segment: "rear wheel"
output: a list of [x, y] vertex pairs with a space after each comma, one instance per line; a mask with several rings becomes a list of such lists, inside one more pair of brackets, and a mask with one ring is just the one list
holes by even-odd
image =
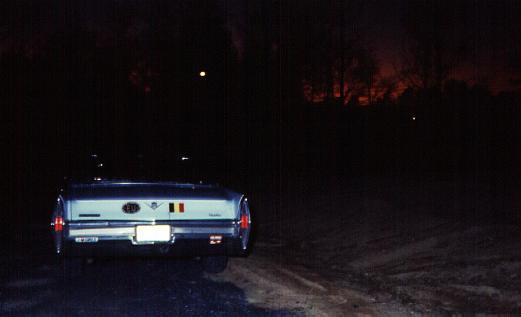
[[227, 265], [228, 260], [228, 256], [208, 256], [210, 257], [205, 257], [201, 259], [204, 270], [209, 273], [219, 273], [225, 270]]

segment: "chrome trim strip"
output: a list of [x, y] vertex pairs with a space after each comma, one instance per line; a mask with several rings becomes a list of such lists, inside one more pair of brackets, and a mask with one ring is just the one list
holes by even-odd
[[85, 227], [119, 227], [132, 226], [146, 224], [169, 224], [173, 226], [182, 227], [223, 227], [236, 226], [238, 223], [234, 220], [166, 220], [144, 221], [124, 221], [118, 220], [110, 221], [88, 220], [84, 220], [80, 221], [72, 221], [67, 223], [70, 228]]
[[227, 228], [219, 227], [204, 227], [206, 228], [196, 227], [191, 228], [183, 227], [173, 227], [173, 231], [174, 235], [179, 234], [229, 234], [233, 235], [235, 231], [236, 230], [232, 227]]
[[[111, 237], [120, 236], [133, 237], [135, 234], [135, 227], [118, 227], [114, 228], [96, 228], [74, 229], [69, 229], [69, 237], [92, 236], [113, 236]], [[177, 227], [173, 226], [172, 229], [173, 234], [218, 234], [234, 234], [236, 228], [230, 227]]]
[[109, 226], [109, 222], [105, 221], [102, 222], [98, 221], [83, 221], [81, 222], [70, 222], [67, 224], [70, 228], [83, 227], [96, 227], [98, 226], [105, 227]]
[[120, 227], [118, 228], [99, 228], [77, 229], [69, 229], [69, 237], [90, 236], [135, 236], [135, 227]]
[[136, 225], [166, 224], [171, 225], [173, 238], [176, 236], [186, 238], [198, 238], [206, 236], [210, 234], [219, 234], [227, 236], [237, 236], [239, 231], [237, 221], [158, 221], [154, 222], [146, 221], [135, 221], [131, 222], [123, 221], [106, 221], [102, 222], [98, 221], [93, 221], [83, 222], [78, 222], [68, 223], [68, 238], [73, 239], [76, 237], [99, 237], [100, 240], [119, 240], [124, 239], [133, 240], [135, 236], [135, 229]]

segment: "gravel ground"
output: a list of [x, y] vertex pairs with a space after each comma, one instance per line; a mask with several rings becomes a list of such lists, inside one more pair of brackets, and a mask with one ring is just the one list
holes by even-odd
[[12, 251], [0, 257], [0, 316], [7, 316], [301, 316], [301, 312], [294, 310], [287, 310], [260, 308], [248, 303], [243, 290], [230, 283], [212, 281], [204, 274], [197, 260], [142, 259], [99, 260], [87, 265], [81, 275], [65, 282], [59, 276], [57, 266], [50, 247], [51, 241], [47, 238], [48, 232], [38, 232], [14, 245], [4, 246], [4, 250]]

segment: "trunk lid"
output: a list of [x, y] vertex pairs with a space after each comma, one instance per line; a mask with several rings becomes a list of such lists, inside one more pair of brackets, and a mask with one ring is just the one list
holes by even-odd
[[169, 220], [183, 220], [234, 219], [236, 215], [231, 192], [218, 186], [206, 185], [184, 184], [160, 182], [143, 183], [131, 182], [99, 182], [97, 183], [78, 183], [70, 185], [68, 189], [68, 196], [71, 221], [104, 220], [144, 221]]

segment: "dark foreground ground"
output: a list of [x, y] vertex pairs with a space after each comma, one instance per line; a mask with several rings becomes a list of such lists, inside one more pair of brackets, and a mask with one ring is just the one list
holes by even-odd
[[88, 265], [82, 275], [67, 282], [62, 281], [52, 252], [49, 232], [43, 228], [33, 227], [28, 235], [19, 234], [18, 238], [10, 244], [2, 246], [4, 251], [0, 261], [0, 316], [7, 316], [300, 316], [298, 311], [278, 310], [258, 308], [249, 304], [242, 290], [230, 283], [213, 281], [207, 278], [196, 260], [140, 259], [100, 260]]
[[[378, 177], [339, 179], [321, 186], [305, 186], [300, 197], [286, 207], [290, 214], [282, 226], [271, 224], [260, 226], [264, 236], [275, 237], [266, 245], [270, 250], [266, 253], [278, 252], [287, 263], [298, 263], [322, 277], [316, 280], [323, 286], [330, 282], [323, 295], [333, 301], [343, 290], [358, 291], [365, 296], [365, 303], [372, 303], [372, 315], [392, 314], [445, 315], [505, 314], [518, 316], [521, 312], [521, 187], [517, 178], [502, 177], [495, 180], [485, 179], [449, 179], [424, 175], [420, 178], [405, 179]], [[349, 295], [344, 295], [345, 303], [337, 300], [338, 316], [355, 311], [352, 305], [363, 306], [349, 300]]]

